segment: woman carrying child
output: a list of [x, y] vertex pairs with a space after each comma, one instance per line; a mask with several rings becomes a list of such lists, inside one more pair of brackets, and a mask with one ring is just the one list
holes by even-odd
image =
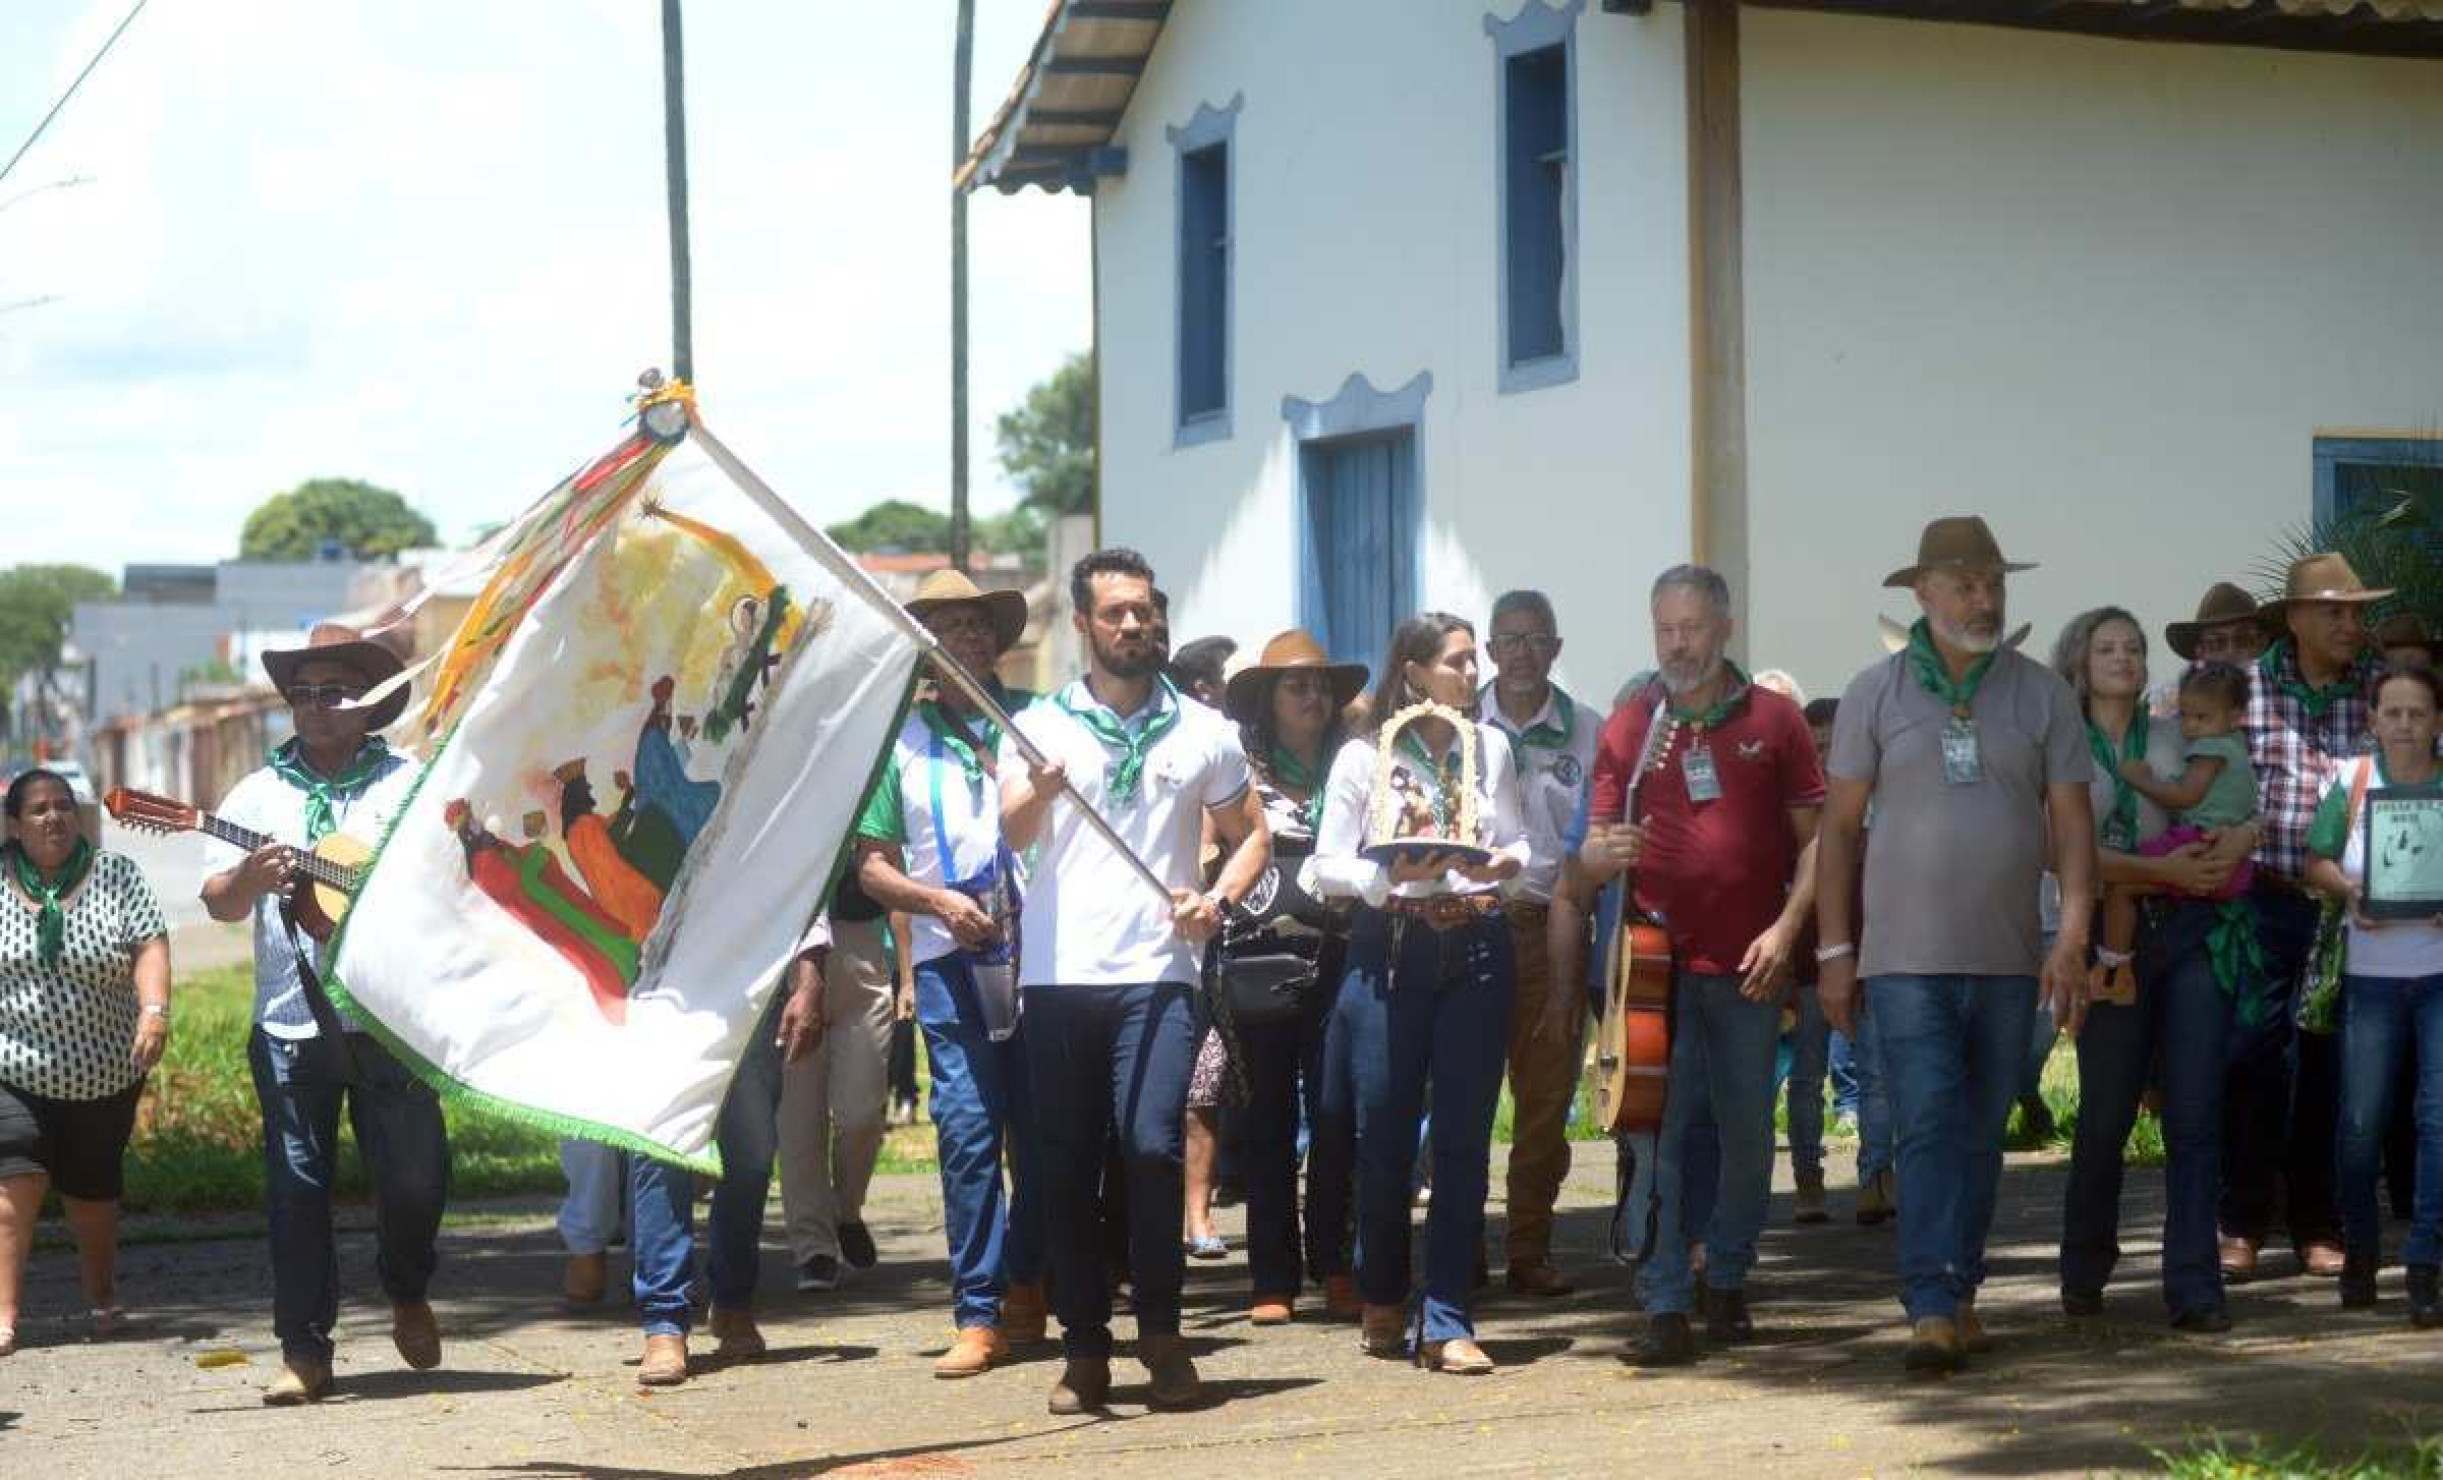
[[2218, 968], [2214, 942], [2230, 943], [2225, 910], [2248, 906], [2214, 901], [2255, 846], [2257, 829], [2248, 821], [2182, 844], [2146, 846], [2166, 834], [2171, 820], [2122, 770], [2139, 761], [2155, 780], [2187, 775], [2189, 744], [2178, 722], [2144, 715], [2147, 640], [2133, 615], [2108, 606], [2073, 618], [2054, 647], [2053, 665], [2079, 696], [2098, 765], [2093, 796], [2101, 877], [2112, 894], [2131, 890], [2131, 912], [2135, 994], [2127, 1003], [2096, 997], [2073, 1014], [2081, 1099], [2066, 1198], [2060, 1265], [2062, 1307], [2073, 1316], [2098, 1315], [2117, 1257], [2124, 1149], [2152, 1068], [2158, 1066], [2167, 1161], [2162, 1293], [2175, 1328], [2215, 1333], [2228, 1329], [2217, 1243], [2225, 1041], [2236, 1009]]

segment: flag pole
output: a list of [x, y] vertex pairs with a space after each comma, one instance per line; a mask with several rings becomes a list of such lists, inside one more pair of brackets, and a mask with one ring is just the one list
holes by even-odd
[[[833, 573], [890, 618], [933, 664], [936, 671], [998, 724], [1033, 766], [1054, 765], [1053, 759], [1028, 737], [982, 682], [944, 648], [933, 633], [904, 610], [877, 582], [732, 453], [699, 419], [690, 418], [689, 435], [710, 458], [771, 517], [795, 534]], [[1075, 804], [1083, 820], [1169, 908], [1173, 890], [1082, 795], [1064, 772], [1060, 790]]]
[[673, 344], [672, 375], [682, 383], [693, 384], [691, 260], [689, 234], [681, 0], [661, 0], [665, 108], [665, 133]]

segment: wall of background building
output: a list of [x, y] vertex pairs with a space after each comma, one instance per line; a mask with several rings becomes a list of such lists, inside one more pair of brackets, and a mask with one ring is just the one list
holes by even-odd
[[2443, 419], [2443, 65], [2070, 36], [1750, 9], [1744, 11], [1745, 266], [1754, 656], [1824, 690], [1875, 654], [1874, 613], [1912, 614], [1906, 593], [1877, 591], [1882, 574], [1906, 562], [1922, 520], [1946, 512], [1985, 512], [2013, 556], [2044, 564], [2013, 583], [2013, 617], [2036, 621], [2035, 652], [2079, 609], [2111, 601], [2137, 610], [2158, 646], [2164, 621], [2187, 616], [2211, 579], [2247, 575], [2311, 509], [2311, 443], [2319, 428], [2385, 428], [2433, 434]]
[[[1174, 596], [1177, 639], [1222, 631], [1254, 645], [1297, 618], [1296, 454], [1280, 412], [1284, 396], [1326, 402], [1355, 371], [1386, 393], [1431, 370], [1419, 447], [1424, 526], [1422, 603], [1482, 618], [1494, 594], [1513, 585], [1542, 585], [1555, 598], [1569, 641], [1563, 681], [1600, 700], [1649, 653], [1642, 576], [1683, 555], [1688, 543], [1686, 195], [1679, 7], [1660, 6], [1644, 18], [1601, 13], [1591, 1], [1577, 20], [1580, 359], [1575, 383], [1503, 397], [1498, 390], [1496, 63], [1483, 16], [1517, 14], [1518, 0], [1488, 6], [1477, 0], [1197, 0], [1177, 6], [1128, 111], [1126, 178], [1103, 181], [1096, 199], [1103, 431], [1103, 538], [1144, 549]], [[1174, 449], [1176, 153], [1163, 130], [1244, 94], [1233, 138], [1232, 437]], [[1622, 571], [1638, 572], [1638, 598], [1623, 600]]]

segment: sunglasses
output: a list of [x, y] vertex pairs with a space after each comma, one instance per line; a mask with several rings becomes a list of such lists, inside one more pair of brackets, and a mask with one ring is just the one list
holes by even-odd
[[287, 689], [286, 696], [293, 708], [335, 709], [362, 696], [365, 690], [362, 686], [343, 684], [294, 684]]

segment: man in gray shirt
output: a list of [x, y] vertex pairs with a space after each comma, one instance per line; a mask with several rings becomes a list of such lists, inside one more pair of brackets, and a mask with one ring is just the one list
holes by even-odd
[[[2083, 989], [2096, 875], [2089, 744], [2074, 694], [2057, 675], [2005, 645], [2005, 575], [2033, 567], [2007, 563], [1983, 519], [1940, 518], [1924, 529], [1916, 563], [1891, 574], [1884, 585], [1913, 590], [1922, 611], [1906, 649], [1860, 672], [1845, 691], [1836, 720], [1818, 853], [1819, 989], [1827, 1017], [1844, 1032], [1855, 1030], [1860, 977], [1873, 995], [1871, 1017], [1893, 1103], [1898, 1154], [1902, 1301], [1913, 1330], [1905, 1358], [1910, 1371], [1946, 1373], [1989, 1344], [1973, 1307], [1999, 1182], [2002, 1138], [2040, 996], [2062, 1018]], [[2038, 917], [2039, 880], [2049, 859], [2063, 895], [2060, 930], [2049, 958], [2043, 954]], [[1851, 908], [1863, 852], [1865, 937], [1861, 943]], [[1876, 823], [1862, 847], [1870, 801]]]

